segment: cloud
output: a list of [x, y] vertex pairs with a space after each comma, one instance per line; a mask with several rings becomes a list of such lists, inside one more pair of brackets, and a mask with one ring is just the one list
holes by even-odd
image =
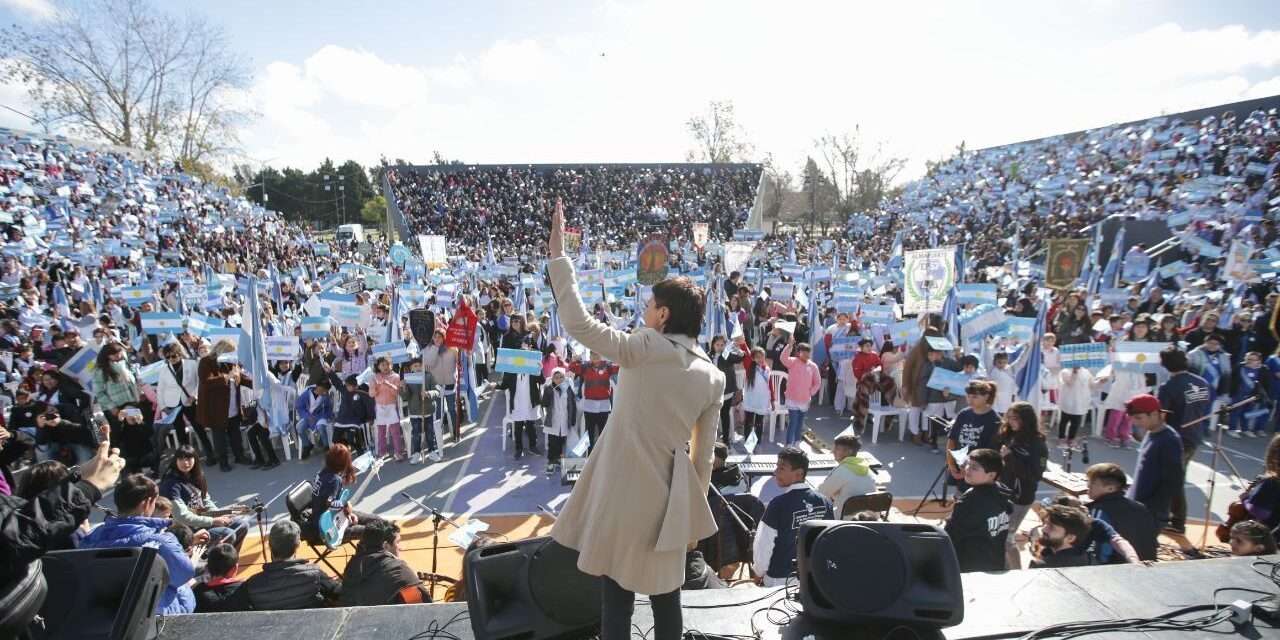
[[33, 19], [38, 20], [50, 20], [57, 16], [58, 10], [56, 6], [49, 0], [0, 0], [0, 5], [7, 7], [17, 12], [24, 14]]
[[1256, 67], [1269, 67], [1280, 63], [1280, 31], [1267, 30], [1252, 32], [1242, 25], [1229, 25], [1214, 29], [1187, 30], [1175, 23], [1165, 23], [1143, 32], [1111, 42], [1094, 50], [1092, 58], [1111, 74], [1139, 73], [1148, 79], [1161, 80], [1239, 72]]

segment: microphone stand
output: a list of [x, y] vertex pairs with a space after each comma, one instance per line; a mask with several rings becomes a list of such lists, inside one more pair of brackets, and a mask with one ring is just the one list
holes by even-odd
[[[947, 502], [947, 485], [944, 480], [944, 475], [948, 473], [949, 468], [946, 462], [946, 457], [951, 455], [949, 451], [945, 451], [943, 463], [942, 467], [926, 492], [911, 514], [915, 518], [928, 501], [930, 496], [936, 494], [936, 488], [941, 481], [942, 483], [942, 490], [941, 494], [937, 499], [938, 503], [945, 506]], [[928, 416], [929, 420], [943, 425], [949, 430], [952, 424], [943, 419], [933, 416]]]
[[253, 499], [252, 508], [254, 512], [263, 550], [263, 556], [267, 561], [271, 561], [269, 545], [265, 544], [267, 540], [266, 515], [266, 509], [277, 500], [288, 492], [291, 487], [288, 486], [265, 504], [261, 500], [260, 496], [255, 495]]
[[462, 529], [461, 525], [446, 516], [436, 509], [412, 497], [406, 492], [401, 492], [402, 497], [427, 511], [431, 514], [433, 535], [431, 570], [428, 582], [428, 592], [435, 598], [434, 590], [438, 580], [437, 570], [438, 564], [438, 537], [441, 523], [445, 522], [460, 530]]
[[1207, 537], [1210, 524], [1211, 508], [1216, 488], [1217, 465], [1220, 457], [1225, 461], [1233, 473], [1236, 480], [1240, 482], [1240, 473], [1228, 456], [1220, 456], [1222, 445], [1222, 435], [1229, 425], [1229, 417], [1232, 412], [1256, 401], [1257, 396], [1250, 396], [1232, 405], [1223, 404], [1216, 412], [1211, 412], [1200, 418], [1183, 425], [1182, 429], [1192, 426], [1196, 426], [1200, 423], [1208, 420], [1216, 414], [1219, 419], [1214, 441], [1212, 461], [1210, 467], [1210, 486], [1206, 501], [1202, 533], [1199, 547], [1202, 552], [1207, 548]]

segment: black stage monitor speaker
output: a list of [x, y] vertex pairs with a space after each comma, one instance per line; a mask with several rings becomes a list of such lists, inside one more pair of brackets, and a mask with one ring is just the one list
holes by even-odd
[[891, 623], [937, 627], [956, 625], [963, 620], [963, 591], [958, 563], [951, 541], [943, 530], [932, 525], [818, 520], [803, 523], [800, 528], [798, 546], [799, 593], [804, 613], [816, 619], [845, 623]]
[[549, 536], [497, 544], [471, 550], [465, 559], [466, 594], [473, 633], [477, 640], [576, 638], [590, 637], [598, 632], [601, 608], [601, 578], [582, 573], [577, 568], [578, 553], [554, 542]]
[[168, 581], [168, 569], [155, 549], [134, 547], [59, 551], [46, 554], [42, 559], [43, 571], [48, 587], [48, 595], [40, 614], [45, 619], [46, 633], [42, 637], [51, 639], [70, 638], [85, 640], [142, 640], [156, 637], [154, 612]]

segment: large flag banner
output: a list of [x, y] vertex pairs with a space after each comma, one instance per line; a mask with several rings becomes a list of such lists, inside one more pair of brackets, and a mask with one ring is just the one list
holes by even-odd
[[1160, 352], [1169, 347], [1170, 343], [1123, 341], [1116, 343], [1113, 355], [1112, 365], [1115, 370], [1131, 371], [1146, 373], [1157, 373], [1162, 369], [1159, 357]]
[[418, 237], [424, 261], [427, 267], [432, 269], [445, 267], [448, 265], [447, 252], [447, 244], [446, 237], [442, 235], [419, 235]]
[[964, 305], [997, 304], [998, 298], [998, 292], [996, 283], [961, 283], [956, 286], [958, 304]]
[[639, 243], [637, 254], [637, 278], [640, 283], [651, 286], [667, 277], [669, 266], [669, 251], [665, 234], [652, 234]]
[[148, 335], [160, 335], [168, 333], [179, 333], [183, 331], [183, 316], [176, 312], [145, 312], [140, 314], [141, 330]]
[[265, 338], [265, 351], [267, 360], [271, 361], [290, 360], [297, 360], [300, 354], [300, 346], [297, 338], [290, 336], [269, 336]]
[[1009, 337], [1018, 342], [1025, 343], [1032, 341], [1034, 336], [1036, 318], [1010, 317], [1008, 320], [1008, 328], [1007, 333]]
[[905, 252], [903, 271], [904, 281], [904, 315], [915, 315], [941, 311], [948, 294], [956, 283], [955, 264], [955, 247], [948, 246], [940, 248]]
[[857, 349], [857, 344], [861, 337], [856, 336], [847, 336], [833, 337], [830, 351], [830, 355], [833, 360], [845, 360], [853, 357]]
[[1063, 369], [1077, 367], [1097, 371], [1109, 364], [1109, 360], [1106, 343], [1097, 342], [1063, 345], [1059, 347], [1061, 365]]
[[909, 319], [894, 323], [890, 327], [890, 337], [896, 347], [900, 347], [904, 345], [914, 345], [919, 339], [921, 335], [921, 329], [919, 321], [915, 319]]
[[1090, 239], [1049, 239], [1047, 245], [1047, 252], [1045, 285], [1054, 289], [1063, 289], [1071, 287], [1080, 276], [1085, 262], [1090, 243]]
[[1234, 240], [1231, 244], [1227, 255], [1224, 273], [1227, 280], [1238, 282], [1247, 282], [1256, 278], [1250, 261], [1253, 251], [1253, 247], [1251, 243], [1241, 240]]
[[700, 249], [704, 247], [709, 239], [709, 223], [701, 222], [692, 224], [692, 241], [695, 246]]
[[755, 242], [729, 242], [724, 244], [724, 265], [726, 274], [730, 274], [736, 271], [741, 273], [748, 262], [755, 246]]
[[497, 349], [495, 368], [496, 372], [503, 373], [538, 375], [542, 373], [542, 355], [539, 351], [528, 350], [506, 349]]

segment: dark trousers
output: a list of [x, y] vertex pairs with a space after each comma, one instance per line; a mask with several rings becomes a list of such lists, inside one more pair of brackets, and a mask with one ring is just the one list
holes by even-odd
[[127, 405], [136, 407], [142, 412], [143, 424], [129, 424], [117, 418], [112, 411], [103, 411], [109, 425], [111, 443], [120, 449], [121, 457], [126, 461], [125, 471], [129, 473], [137, 472], [148, 466], [156, 467], [159, 463], [155, 460], [158, 451], [154, 446], [153, 406], [149, 402]]
[[549, 464], [558, 464], [563, 456], [564, 449], [566, 442], [566, 436], [561, 436], [548, 434], [548, 448], [547, 455]]
[[720, 431], [721, 439], [727, 446], [732, 444], [731, 414], [733, 410], [732, 397], [725, 399], [720, 410]]
[[1195, 456], [1197, 446], [1188, 446], [1184, 440], [1183, 447], [1182, 465], [1183, 479], [1182, 488], [1174, 493], [1170, 505], [1170, 513], [1169, 526], [1175, 528], [1185, 528], [1187, 516], [1187, 508], [1185, 474], [1189, 461]]
[[530, 451], [538, 452], [537, 441], [537, 430], [535, 421], [516, 421], [514, 424], [514, 435], [516, 452], [522, 454], [524, 450], [523, 437], [527, 434]]
[[1058, 436], [1060, 439], [1065, 438], [1074, 440], [1077, 436], [1080, 427], [1083, 421], [1083, 415], [1062, 413], [1059, 425], [1059, 431]]
[[270, 440], [270, 436], [268, 430], [260, 424], [255, 423], [247, 431], [249, 444], [256, 462], [260, 464], [279, 464], [278, 458]]
[[220, 429], [211, 429], [216, 453], [219, 464], [228, 464], [227, 452], [229, 447], [236, 463], [245, 464], [243, 443], [240, 432], [240, 417], [229, 418], [227, 425]]
[[584, 420], [589, 439], [589, 443], [588, 456], [597, 443], [608, 420], [610, 412], [584, 412]]
[[758, 442], [763, 442], [763, 428], [765, 417], [763, 414], [758, 414], [750, 412], [744, 412], [744, 435], [748, 435], [754, 430]]
[[[635, 594], [625, 589], [607, 576], [603, 576], [602, 598], [601, 640], [629, 640], [632, 635], [632, 621]], [[649, 596], [654, 620], [654, 625], [652, 639], [657, 640], [677, 640], [681, 638], [683, 629], [680, 599], [680, 588], [668, 593]]]

